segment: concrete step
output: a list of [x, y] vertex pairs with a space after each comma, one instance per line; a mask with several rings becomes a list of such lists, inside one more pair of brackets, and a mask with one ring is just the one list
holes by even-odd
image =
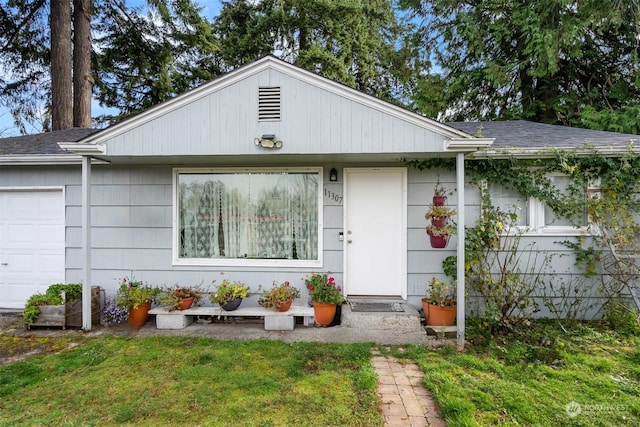
[[343, 304], [342, 309], [341, 325], [344, 327], [374, 330], [384, 330], [393, 331], [400, 334], [418, 332], [425, 333], [424, 329], [421, 325], [420, 316], [417, 310], [409, 304], [403, 303], [397, 303], [405, 310], [401, 312], [353, 312], [350, 304]]

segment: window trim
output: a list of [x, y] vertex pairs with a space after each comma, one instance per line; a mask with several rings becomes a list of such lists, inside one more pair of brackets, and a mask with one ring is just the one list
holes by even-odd
[[[323, 167], [287, 167], [237, 168], [213, 167], [201, 168], [181, 167], [172, 169], [172, 179], [172, 265], [177, 266], [248, 267], [295, 267], [318, 268], [323, 266], [323, 228], [323, 213], [324, 209], [323, 200]], [[317, 174], [318, 178], [317, 200], [318, 204], [318, 260], [252, 259], [236, 258], [212, 258], [208, 259], [202, 258], [179, 258], [179, 221], [178, 196], [177, 192], [179, 187], [178, 180], [180, 174], [217, 173], [243, 173], [255, 173], [266, 172], [271, 173], [294, 172], [313, 172]]]
[[[518, 227], [525, 230], [523, 235], [546, 235], [551, 236], [555, 235], [564, 236], [579, 236], [584, 234], [588, 229], [590, 222], [589, 218], [586, 225], [579, 227], [564, 225], [546, 225], [545, 210], [546, 204], [542, 201], [533, 197], [528, 198], [530, 224]], [[599, 182], [595, 183], [590, 183], [587, 189], [590, 191], [599, 189]], [[547, 176], [566, 177], [567, 175], [560, 173], [551, 173]]]

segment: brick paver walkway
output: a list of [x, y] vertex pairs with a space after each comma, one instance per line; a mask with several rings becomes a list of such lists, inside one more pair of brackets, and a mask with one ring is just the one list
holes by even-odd
[[423, 373], [415, 363], [405, 364], [400, 364], [394, 356], [382, 356], [377, 350], [373, 350], [372, 364], [378, 376], [378, 389], [377, 393], [380, 398], [386, 427], [446, 427], [444, 420], [440, 418], [438, 409], [430, 394], [422, 385]]

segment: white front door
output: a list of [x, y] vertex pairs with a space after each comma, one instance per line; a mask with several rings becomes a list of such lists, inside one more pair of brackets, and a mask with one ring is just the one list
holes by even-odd
[[33, 294], [45, 292], [49, 285], [63, 282], [65, 275], [65, 209], [62, 189], [44, 190], [22, 191], [0, 190], [0, 308], [24, 308], [27, 299]]
[[406, 237], [407, 199], [406, 168], [346, 168], [344, 172], [345, 191], [344, 218], [345, 293], [349, 297], [365, 296], [380, 297], [399, 297], [406, 299], [407, 294], [406, 277], [407, 244]]

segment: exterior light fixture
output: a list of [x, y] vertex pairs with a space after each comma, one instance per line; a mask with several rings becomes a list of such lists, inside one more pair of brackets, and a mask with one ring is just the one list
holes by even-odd
[[338, 173], [336, 169], [334, 168], [333, 167], [330, 171], [329, 176], [329, 180], [332, 182], [336, 182], [338, 179]]
[[255, 138], [254, 141], [255, 145], [261, 146], [265, 148], [281, 148], [283, 144], [282, 141], [275, 141], [275, 134], [264, 134], [259, 138]]

